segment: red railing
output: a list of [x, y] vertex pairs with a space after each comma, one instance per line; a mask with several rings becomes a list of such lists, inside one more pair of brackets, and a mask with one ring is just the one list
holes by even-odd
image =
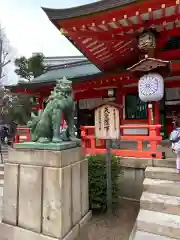
[[[21, 126], [23, 127], [17, 127], [16, 131], [15, 142], [15, 143], [26, 142], [31, 141], [30, 132], [30, 128], [26, 127]], [[61, 126], [61, 128], [67, 127], [66, 126], [66, 122], [63, 120], [60, 126]]]
[[[162, 152], [159, 152], [157, 146], [160, 142], [162, 139], [162, 137], [157, 135], [158, 130], [160, 130], [161, 126], [162, 125], [124, 125], [120, 126], [120, 128], [121, 132], [126, 129], [148, 129], [149, 134], [147, 135], [121, 135], [120, 138], [120, 145], [122, 140], [129, 142], [133, 141], [137, 142], [137, 149], [124, 149], [112, 149], [112, 151], [115, 155], [125, 157], [149, 158], [155, 158], [162, 159]], [[84, 150], [86, 154], [102, 154], [106, 152], [105, 141], [106, 140], [100, 139], [96, 139], [95, 134], [94, 132], [95, 128], [94, 126], [82, 126], [81, 129], [82, 145]], [[17, 131], [15, 138], [15, 143], [18, 143], [27, 141], [31, 141], [30, 134], [30, 129], [26, 127], [19, 127], [18, 126]], [[145, 141], [149, 142], [149, 147], [145, 149], [143, 149], [143, 142]]]
[[31, 141], [30, 134], [30, 129], [26, 127], [17, 127], [16, 131], [15, 142], [15, 143], [26, 142]]
[[[157, 136], [157, 130], [160, 130], [161, 126], [162, 125], [123, 125], [119, 127], [121, 131], [125, 129], [148, 129], [149, 134], [147, 135], [124, 135], [120, 136], [120, 143], [121, 145], [121, 140], [132, 142], [133, 141], [137, 142], [137, 149], [112, 149], [112, 151], [115, 155], [124, 157], [151, 158], [163, 159], [162, 158], [162, 152], [159, 152], [157, 146], [163, 138], [161, 136]], [[95, 134], [94, 132], [95, 128], [94, 126], [82, 126], [81, 129], [82, 145], [86, 154], [102, 154], [106, 152], [105, 144], [105, 140], [100, 139], [96, 139]], [[145, 149], [143, 149], [143, 142], [145, 141], [149, 142], [149, 147]]]

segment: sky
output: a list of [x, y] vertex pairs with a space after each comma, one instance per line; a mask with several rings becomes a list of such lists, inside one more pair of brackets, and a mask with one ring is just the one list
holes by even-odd
[[[90, 3], [97, 1], [95, 0], [0, 0], [0, 22], [5, 29], [8, 38], [11, 44], [14, 49], [15, 55], [18, 57], [23, 55], [27, 57], [31, 56], [33, 52], [43, 52], [45, 56], [58, 56], [79, 55], [81, 54], [68, 40], [64, 38], [56, 28], [48, 19], [41, 7], [56, 8], [67, 8]], [[9, 78], [13, 78], [13, 67], [12, 64], [9, 68]]]

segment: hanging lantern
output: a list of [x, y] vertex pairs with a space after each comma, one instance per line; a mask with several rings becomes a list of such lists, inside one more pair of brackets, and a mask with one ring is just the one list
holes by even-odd
[[115, 92], [113, 88], [112, 89], [108, 89], [108, 97], [114, 97], [114, 92]]
[[143, 51], [147, 52], [148, 50], [148, 49], [157, 47], [156, 46], [156, 41], [155, 36], [152, 32], [148, 31], [149, 32], [146, 32], [139, 36], [139, 40], [138, 47], [141, 51]]
[[142, 76], [139, 81], [138, 86], [139, 98], [144, 102], [159, 101], [163, 98], [164, 94], [164, 80], [162, 76], [160, 74], [156, 73], [149, 73], [149, 74]]

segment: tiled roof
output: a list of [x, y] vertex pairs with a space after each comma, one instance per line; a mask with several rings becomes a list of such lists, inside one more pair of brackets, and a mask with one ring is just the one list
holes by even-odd
[[65, 65], [64, 65], [54, 69], [48, 71], [38, 77], [33, 79], [32, 82], [33, 83], [44, 82], [48, 82], [55, 81], [64, 77], [64, 76], [68, 79], [70, 80], [74, 78], [80, 78], [86, 76], [97, 74], [101, 73], [101, 72], [96, 66], [91, 63], [87, 61], [77, 64]]
[[31, 89], [39, 87], [45, 84], [46, 86], [54, 84], [57, 80], [62, 78], [65, 76], [68, 80], [72, 80], [73, 82], [77, 82], [87, 80], [85, 81], [92, 79], [93, 77], [101, 75], [102, 73], [97, 67], [88, 61], [82, 61], [78, 63], [77, 63], [55, 66], [51, 67], [48, 71], [36, 78], [35, 78], [30, 82], [20, 82], [16, 85], [14, 85], [6, 86], [7, 89], [13, 90], [19, 87], [20, 88], [24, 88]]
[[80, 6], [71, 8], [63, 9], [56, 9], [42, 8], [49, 18], [51, 20], [58, 20], [71, 18], [81, 16], [87, 15], [103, 11], [107, 11], [106, 10], [115, 8], [123, 6], [129, 4], [137, 2], [139, 0], [103, 0], [92, 3]]

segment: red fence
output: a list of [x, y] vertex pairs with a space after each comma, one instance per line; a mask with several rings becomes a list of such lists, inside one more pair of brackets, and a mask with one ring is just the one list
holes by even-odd
[[[162, 152], [159, 152], [157, 146], [163, 138], [161, 136], [157, 135], [158, 130], [160, 130], [161, 126], [162, 125], [121, 125], [120, 128], [121, 132], [125, 129], [148, 129], [149, 134], [147, 136], [145, 135], [124, 135], [120, 136], [120, 143], [121, 145], [121, 140], [128, 141], [126, 142], [130, 142], [134, 141], [137, 142], [137, 149], [112, 149], [112, 151], [115, 155], [125, 157], [149, 158], [153, 158], [162, 159]], [[82, 145], [86, 154], [101, 154], [106, 152], [105, 141], [105, 140], [100, 139], [96, 139], [95, 134], [94, 132], [95, 128], [94, 126], [82, 126], [81, 129]], [[26, 127], [18, 127], [17, 129], [17, 133], [15, 139], [15, 143], [26, 142], [24, 141], [29, 141], [31, 140], [30, 135], [30, 129]], [[149, 147], [145, 149], [143, 149], [143, 142], [145, 141], [149, 142]]]
[[[148, 129], [149, 134], [147, 136], [145, 135], [122, 135], [119, 140], [131, 141], [136, 141], [137, 143], [137, 149], [112, 149], [112, 151], [115, 155], [125, 157], [149, 158], [155, 158], [162, 159], [162, 152], [158, 152], [158, 150], [157, 146], [162, 139], [162, 137], [161, 136], [157, 136], [157, 130], [160, 130], [161, 126], [162, 125], [122, 125], [121, 127], [120, 125], [120, 130], [129, 129]], [[82, 126], [81, 129], [82, 145], [86, 154], [101, 154], [106, 152], [105, 144], [105, 140], [99, 139], [97, 140], [94, 133], [95, 127], [93, 126]], [[143, 147], [143, 141], [145, 141], [149, 142], [149, 146], [148, 148], [144, 150]], [[120, 142], [121, 145], [121, 141]]]
[[30, 134], [30, 129], [26, 127], [17, 127], [17, 130], [15, 138], [15, 143], [26, 142], [31, 141]]

